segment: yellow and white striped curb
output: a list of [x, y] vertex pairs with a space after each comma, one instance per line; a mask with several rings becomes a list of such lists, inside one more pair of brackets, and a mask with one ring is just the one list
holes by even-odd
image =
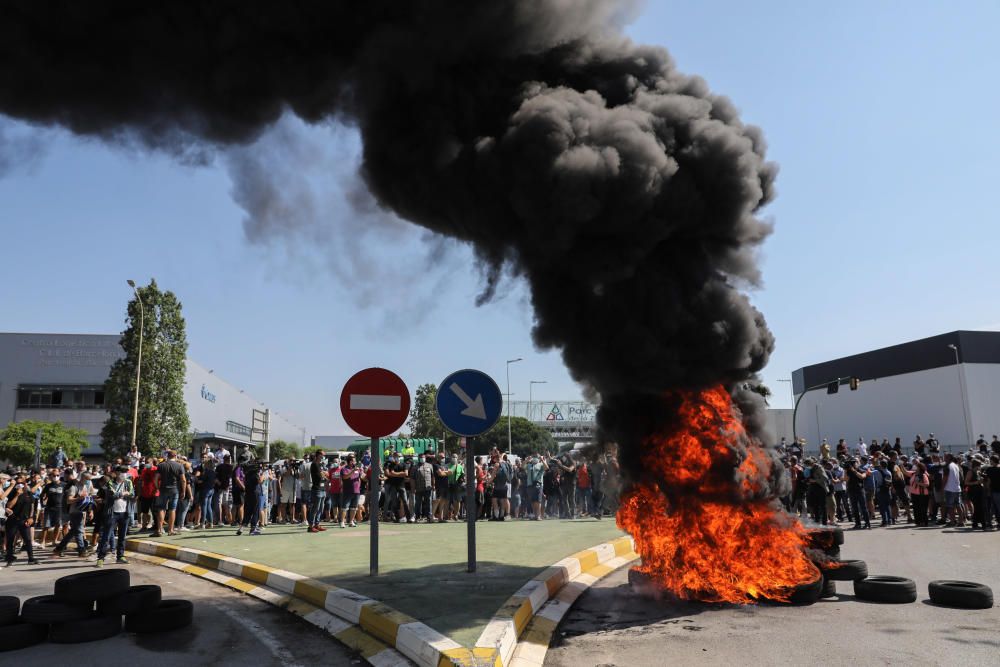
[[173, 559], [133, 552], [133, 559], [171, 568], [195, 576], [206, 579], [244, 593], [297, 615], [328, 633], [345, 645], [361, 654], [365, 660], [376, 667], [412, 667], [413, 663], [397, 651], [360, 630], [356, 625], [347, 622], [323, 609], [266, 586]]
[[[487, 651], [494, 652], [494, 659], [489, 664], [504, 667], [541, 665], [556, 626], [581, 593], [607, 574], [638, 558], [632, 537], [622, 537], [579, 552], [561, 560], [545, 570], [514, 593], [493, 617], [476, 643], [475, 649], [483, 657]], [[482, 664], [476, 662], [462, 664]]]
[[257, 585], [283, 593], [297, 601], [304, 602], [328, 613], [352, 626], [345, 631], [363, 632], [422, 667], [437, 667], [441, 664], [451, 664], [451, 653], [463, 648], [460, 644], [422, 623], [374, 599], [291, 572], [207, 551], [145, 540], [131, 539], [126, 542], [129, 551], [190, 564], [183, 571], [229, 585], [227, 574], [242, 582], [231, 586], [240, 590]]

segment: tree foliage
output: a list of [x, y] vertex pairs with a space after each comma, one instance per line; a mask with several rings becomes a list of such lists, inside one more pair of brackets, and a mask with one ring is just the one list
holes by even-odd
[[126, 356], [114, 363], [105, 385], [105, 402], [110, 414], [101, 432], [102, 447], [109, 457], [120, 456], [128, 450], [131, 440], [133, 405], [135, 395], [136, 367], [139, 360], [139, 322], [143, 321], [141, 371], [136, 441], [139, 451], [145, 454], [157, 454], [168, 447], [186, 451], [191, 439], [190, 424], [183, 395], [187, 346], [185, 323], [180, 302], [172, 292], [161, 290], [152, 279], [148, 285], [137, 289], [142, 299], [143, 316], [140, 318], [140, 305], [134, 298], [128, 302], [126, 324], [120, 342]]
[[[511, 442], [511, 450], [519, 456], [524, 457], [532, 453], [551, 452], [557, 451], [558, 446], [555, 440], [547, 430], [522, 417], [512, 417], [510, 422]], [[508, 423], [506, 417], [501, 417], [499, 421], [488, 431], [475, 439], [474, 452], [480, 454], [487, 452], [494, 447], [502, 451], [508, 451]]]
[[269, 443], [271, 461], [278, 461], [290, 458], [298, 459], [302, 457], [301, 447], [295, 443], [278, 439]]
[[66, 427], [60, 422], [53, 423], [31, 420], [21, 422], [11, 423], [4, 429], [0, 431], [0, 460], [5, 459], [18, 466], [31, 466], [34, 462], [36, 431], [42, 430], [41, 449], [41, 462], [46, 464], [61, 445], [68, 460], [79, 459], [83, 450], [88, 446], [85, 429]]
[[448, 433], [437, 414], [435, 404], [436, 400], [437, 388], [433, 383], [419, 385], [416, 391], [407, 424], [410, 430], [410, 437], [417, 438], [435, 438], [439, 440], [444, 436], [446, 440], [446, 447], [450, 450], [458, 445], [458, 437]]
[[325, 450], [319, 446], [307, 446], [303, 451], [303, 457], [306, 458], [312, 457], [316, 452], [321, 452]]

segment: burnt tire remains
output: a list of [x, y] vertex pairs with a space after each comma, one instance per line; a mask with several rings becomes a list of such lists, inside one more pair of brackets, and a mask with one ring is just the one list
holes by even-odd
[[961, 608], [978, 609], [992, 608], [994, 602], [993, 593], [990, 587], [979, 583], [955, 580], [937, 580], [930, 582], [928, 589], [931, 602], [944, 606]]
[[917, 597], [915, 584], [913, 580], [907, 578], [887, 575], [875, 575], [854, 581], [854, 592], [856, 597], [867, 601], [899, 604], [915, 602]]
[[19, 619], [20, 605], [20, 599], [16, 596], [0, 596], [0, 627], [15, 623]]

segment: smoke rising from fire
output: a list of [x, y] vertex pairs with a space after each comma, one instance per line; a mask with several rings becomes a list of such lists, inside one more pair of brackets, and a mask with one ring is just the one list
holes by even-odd
[[487, 275], [486, 299], [505, 269], [527, 281], [535, 314], [534, 340], [541, 348], [559, 348], [573, 377], [602, 397], [601, 425], [625, 446], [624, 462], [634, 475], [642, 468], [634, 446], [671, 416], [660, 397], [668, 390], [722, 385], [731, 390], [750, 425], [760, 404], [737, 388], [766, 364], [774, 342], [763, 318], [739, 289], [759, 283], [755, 252], [771, 230], [759, 213], [774, 195], [775, 165], [766, 161], [762, 134], [741, 122], [731, 101], [711, 93], [704, 80], [679, 73], [665, 50], [633, 44], [620, 31], [634, 11], [633, 3], [596, 0], [369, 1], [364, 3], [219, 1], [208, 3], [97, 1], [78, 4], [17, 0], [0, 4], [0, 113], [36, 124], [63, 126], [75, 133], [164, 150], [183, 158], [234, 145], [250, 146], [288, 111], [309, 123], [338, 122], [357, 127], [364, 145], [359, 175], [379, 204], [403, 219], [471, 244]]

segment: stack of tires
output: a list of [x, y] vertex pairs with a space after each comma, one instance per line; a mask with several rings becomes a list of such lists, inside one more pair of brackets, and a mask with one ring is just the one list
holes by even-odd
[[193, 608], [189, 600], [162, 600], [160, 587], [154, 585], [130, 586], [129, 571], [124, 569], [108, 569], [65, 576], [55, 582], [53, 594], [29, 598], [21, 606], [17, 597], [0, 597], [0, 650], [19, 649], [46, 641], [65, 644], [89, 642], [114, 637], [122, 631], [123, 623], [126, 631], [138, 633], [166, 632], [187, 626], [192, 622]]

